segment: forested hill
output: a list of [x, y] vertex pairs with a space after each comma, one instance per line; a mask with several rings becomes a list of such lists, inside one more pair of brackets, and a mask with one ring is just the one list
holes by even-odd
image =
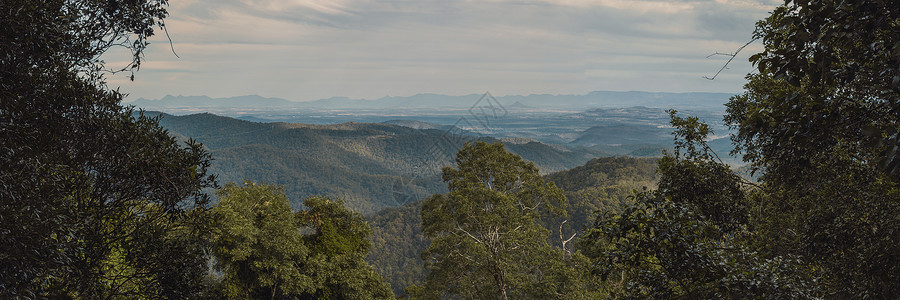
[[[630, 203], [634, 190], [641, 190], [645, 187], [654, 188], [658, 180], [655, 158], [605, 157], [591, 160], [584, 165], [544, 176], [545, 179], [556, 184], [565, 193], [567, 200], [566, 208], [567, 218], [543, 218], [542, 224], [553, 232], [554, 237], [559, 234], [560, 224], [565, 219], [562, 230], [567, 237], [576, 232], [576, 237], [582, 236], [584, 227], [589, 227], [599, 211], [617, 212]], [[395, 294], [403, 293], [403, 288], [415, 284], [422, 284], [425, 270], [419, 254], [428, 246], [421, 228], [421, 214], [422, 202], [418, 201], [396, 208], [388, 208], [366, 217], [373, 230], [373, 245], [366, 260], [393, 286]], [[551, 242], [558, 243], [554, 238]]]
[[[213, 157], [212, 172], [219, 175], [219, 182], [251, 180], [257, 182], [283, 185], [294, 207], [298, 208], [303, 199], [315, 195], [344, 198], [351, 208], [365, 214], [417, 200], [431, 194], [444, 192], [446, 188], [439, 175], [440, 168], [451, 163], [452, 158], [465, 142], [477, 139], [491, 142], [500, 141], [489, 137], [476, 137], [460, 131], [451, 132], [435, 129], [418, 129], [388, 124], [366, 123], [347, 123], [328, 125], [314, 125], [290, 123], [259, 123], [208, 114], [177, 116], [148, 111], [148, 115], [161, 115], [160, 124], [178, 138], [193, 138], [208, 148]], [[534, 162], [544, 172], [560, 171], [580, 165], [595, 157], [604, 156], [603, 152], [580, 148], [568, 148], [531, 141], [510, 140], [506, 145], [508, 150]]]

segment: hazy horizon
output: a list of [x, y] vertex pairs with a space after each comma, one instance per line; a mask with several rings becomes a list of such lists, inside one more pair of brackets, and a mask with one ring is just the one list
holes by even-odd
[[133, 95], [123, 100], [124, 103], [130, 103], [141, 99], [155, 101], [168, 97], [207, 97], [213, 99], [223, 99], [247, 97], [258, 97], [272, 99], [278, 99], [296, 102], [312, 102], [321, 100], [336, 99], [362, 100], [371, 101], [393, 97], [402, 98], [410, 98], [418, 96], [429, 95], [456, 97], [483, 96], [486, 92], [497, 98], [512, 97], [545, 96], [585, 96], [597, 92], [602, 93], [606, 92], [621, 93], [652, 93], [687, 94], [693, 93], [702, 94], [737, 94], [739, 93], [716, 92], [694, 91], [675, 92], [657, 91], [648, 91], [630, 90], [624, 91], [602, 90], [596, 90], [584, 93], [560, 94], [539, 93], [525, 94], [513, 94], [497, 95], [488, 91], [479, 93], [475, 92], [462, 94], [443, 94], [427, 92], [423, 92], [406, 95], [384, 95], [379, 97], [367, 98], [356, 98], [339, 95], [321, 98], [311, 99], [297, 99], [269, 96], [262, 94], [250, 94], [216, 97], [200, 94], [195, 95], [167, 94], [157, 98], [135, 97]]

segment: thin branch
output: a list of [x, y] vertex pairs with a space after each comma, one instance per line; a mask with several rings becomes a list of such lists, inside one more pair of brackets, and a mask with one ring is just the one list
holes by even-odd
[[704, 146], [705, 150], [712, 153], [715, 157], [719, 164], [725, 164], [716, 152], [704, 141], [702, 144]]
[[716, 52], [714, 53], [709, 55], [705, 58], [710, 58], [710, 57], [718, 55], [727, 56], [733, 56], [736, 54], [734, 53], [730, 53]]
[[566, 244], [569, 242], [576, 236], [577, 232], [573, 233], [568, 239], [563, 239], [563, 235], [562, 231], [563, 229], [563, 225], [568, 221], [566, 220], [562, 220], [564, 221], [560, 223], [559, 230], [559, 235], [561, 242], [561, 246], [563, 250], [566, 254], [571, 254], [571, 252], [566, 249]]
[[754, 38], [742, 46], [737, 49], [734, 53], [725, 53], [717, 52], [707, 56], [707, 58], [717, 55], [731, 56], [729, 59], [718, 71], [713, 77], [703, 76], [703, 78], [710, 80], [714, 80], [723, 70], [727, 69], [728, 66], [733, 60], [744, 48], [748, 46], [752, 43], [758, 39]]
[[467, 235], [477, 243], [482, 244], [484, 244], [481, 240], [477, 238], [473, 235], [461, 227], [459, 226], [457, 226], [457, 230], [458, 230], [466, 234]]
[[165, 33], [170, 45], [171, 50], [176, 57], [179, 58], [181, 57], [175, 52], [173, 42], [167, 30], [167, 28], [164, 24], [160, 27], [162, 27]]

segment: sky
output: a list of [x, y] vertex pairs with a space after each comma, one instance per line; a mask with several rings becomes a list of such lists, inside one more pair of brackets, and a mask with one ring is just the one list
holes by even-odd
[[[172, 45], [159, 29], [133, 82], [124, 73], [108, 75], [108, 84], [128, 94], [127, 102], [140, 98], [157, 99], [167, 95], [204, 95], [215, 97], [255, 95], [305, 101], [337, 96], [366, 99], [424, 93], [463, 95], [489, 92], [496, 96], [539, 94], [585, 94], [592, 91], [715, 92], [740, 93], [745, 75], [754, 69], [746, 59], [763, 48], [759, 42], [750, 43], [713, 82], [702, 77], [714, 75], [729, 58], [712, 53], [731, 53], [751, 40], [755, 22], [765, 17], [781, 0], [481, 0], [185, 0], [171, 1], [166, 25]], [[127, 54], [112, 52], [104, 57], [109, 67], [127, 66]]]

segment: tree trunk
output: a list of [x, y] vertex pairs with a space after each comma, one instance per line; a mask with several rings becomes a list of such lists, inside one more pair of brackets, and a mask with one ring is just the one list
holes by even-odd
[[503, 300], [508, 300], [507, 291], [507, 287], [501, 271], [495, 269], [494, 276], [495, 282], [500, 291], [500, 299]]

